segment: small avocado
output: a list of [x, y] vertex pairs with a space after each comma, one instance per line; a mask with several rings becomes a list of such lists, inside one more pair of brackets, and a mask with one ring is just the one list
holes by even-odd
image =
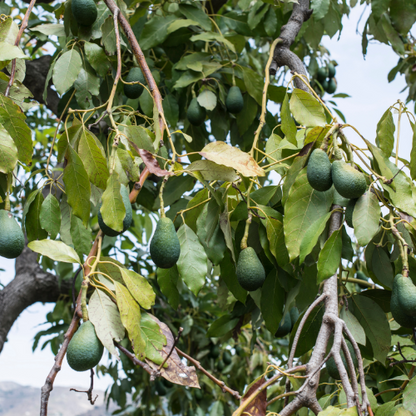
[[328, 88], [328, 82], [325, 78], [325, 80], [321, 82], [321, 85], [324, 91], [327, 92]]
[[140, 82], [141, 84], [124, 84], [124, 93], [128, 98], [132, 99], [136, 99], [140, 97], [144, 89], [143, 85], [140, 85], [145, 83], [145, 79], [142, 72], [140, 68], [134, 66], [129, 72], [125, 79], [126, 82]]
[[332, 94], [336, 91], [337, 87], [337, 85], [335, 79], [336, 78], [331, 78], [328, 82], [328, 86], [326, 90], [327, 93]]
[[247, 247], [241, 251], [238, 260], [236, 270], [236, 274], [238, 281], [243, 288], [248, 291], [254, 291], [260, 288], [263, 284], [265, 280], [265, 270], [262, 264], [258, 258], [255, 250], [251, 247]]
[[356, 205], [357, 199], [351, 199], [348, 204], [345, 211], [345, 218], [347, 225], [351, 228], [353, 228], [353, 213], [355, 205]]
[[291, 330], [294, 327], [299, 317], [300, 316], [299, 311], [297, 307], [292, 307], [290, 310], [291, 324]]
[[132, 209], [131, 204], [129, 198], [129, 191], [125, 185], [121, 184], [120, 191], [121, 196], [125, 207], [126, 212], [125, 216], [123, 220], [123, 230], [119, 232], [112, 229], [105, 224], [102, 217], [101, 210], [101, 203], [100, 208], [98, 212], [98, 222], [101, 229], [105, 235], [114, 237], [119, 235], [126, 231], [131, 226], [132, 222]]
[[244, 355], [244, 348], [239, 345], [238, 344], [235, 348], [236, 354], [241, 357], [242, 356]]
[[22, 252], [24, 248], [25, 242], [24, 236], [22, 231], [20, 227], [10, 212], [6, 210], [0, 210], [0, 256], [10, 259], [17, 258]]
[[335, 160], [332, 165], [332, 180], [336, 189], [340, 195], [346, 198], [353, 199], [357, 199], [365, 193], [367, 187], [365, 177], [363, 173], [355, 169], [350, 165], [340, 160]]
[[225, 366], [225, 364], [223, 360], [219, 360], [217, 363], [217, 369], [220, 371], [224, 370]]
[[165, 269], [173, 267], [179, 259], [180, 253], [180, 243], [173, 223], [171, 219], [163, 216], [159, 221], [150, 244], [150, 254], [153, 261], [157, 267]]
[[[340, 380], [340, 375], [334, 359], [332, 356], [331, 358], [329, 358], [326, 364], [326, 367], [329, 375], [336, 380]], [[353, 362], [355, 369], [358, 365], [358, 361], [353, 347], [350, 341], [348, 340], [346, 342]], [[341, 357], [344, 365], [348, 373], [349, 370], [346, 358], [345, 357], [344, 353], [341, 349]]]
[[92, 0], [71, 0], [71, 7], [72, 13], [77, 23], [82, 26], [90, 26], [96, 21], [98, 13], [96, 3]]
[[285, 317], [280, 321], [279, 326], [275, 334], [275, 337], [279, 338], [283, 337], [287, 335], [291, 332], [292, 326], [292, 322], [291, 318], [290, 313], [287, 313]]
[[332, 185], [331, 165], [327, 153], [321, 149], [315, 149], [312, 153], [309, 159], [307, 167], [307, 175], [308, 181], [312, 188], [316, 190], [321, 192], [326, 191], [330, 189]]
[[197, 126], [201, 125], [205, 120], [206, 114], [206, 110], [205, 108], [200, 106], [198, 102], [196, 97], [191, 100], [191, 101], [188, 107], [187, 113], [187, 117], [189, 121], [192, 125]]
[[86, 321], [78, 329], [69, 343], [67, 351], [67, 360], [70, 367], [76, 371], [86, 371], [96, 366], [99, 362], [103, 354], [103, 346], [97, 336], [95, 330], [94, 326], [90, 321]]
[[318, 81], [322, 83], [328, 76], [328, 71], [326, 67], [320, 67], [317, 72], [317, 77]]
[[242, 94], [240, 88], [237, 86], [232, 86], [229, 90], [228, 94], [226, 98], [226, 105], [228, 112], [233, 113], [231, 114], [236, 114], [241, 112], [244, 106], [244, 102]]
[[335, 67], [332, 63], [328, 63], [327, 67], [328, 71], [328, 78], [332, 78], [335, 77], [336, 72], [336, 68]]
[[232, 360], [232, 356], [230, 352], [231, 351], [226, 350], [223, 352], [223, 356], [222, 358], [225, 364], [227, 365], [231, 364]]
[[[393, 311], [393, 305], [399, 307], [401, 312], [405, 315], [416, 319], [416, 287], [412, 282], [411, 278], [403, 276], [402, 274], [397, 274], [394, 279], [392, 293], [392, 309], [393, 317], [395, 317]], [[396, 300], [393, 302], [393, 298]]]
[[195, 389], [194, 392], [194, 394], [196, 401], [199, 401], [203, 399], [203, 393], [201, 389]]
[[218, 345], [212, 345], [209, 353], [209, 357], [215, 359], [219, 357], [220, 353], [220, 349]]

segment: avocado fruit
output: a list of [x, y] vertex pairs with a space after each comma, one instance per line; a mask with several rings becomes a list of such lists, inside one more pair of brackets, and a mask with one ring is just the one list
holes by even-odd
[[112, 229], [105, 224], [102, 217], [101, 210], [101, 203], [100, 208], [98, 212], [98, 221], [100, 228], [105, 235], [113, 237], [121, 234], [127, 230], [131, 226], [132, 222], [132, 209], [129, 197], [129, 193], [128, 189], [125, 185], [121, 184], [120, 191], [121, 196], [124, 204], [126, 213], [123, 222], [123, 230], [119, 232]]
[[142, 72], [140, 68], [134, 66], [129, 72], [125, 79], [126, 82], [140, 82], [141, 84], [124, 84], [124, 93], [128, 98], [132, 99], [136, 99], [140, 97], [144, 89], [143, 85], [140, 85], [145, 83], [145, 79]]
[[328, 71], [328, 78], [332, 78], [335, 77], [336, 72], [336, 68], [335, 67], [332, 63], [328, 63], [327, 67]]
[[257, 255], [255, 251], [252, 247], [247, 247], [241, 251], [238, 260], [236, 270], [236, 275], [239, 283], [245, 290], [250, 291], [254, 291], [260, 288], [263, 284], [265, 280], [265, 270]]
[[233, 114], [236, 114], [241, 112], [244, 106], [244, 102], [242, 94], [240, 88], [237, 86], [232, 86], [229, 90], [228, 94], [226, 98], [226, 103], [227, 111]]
[[291, 332], [292, 326], [292, 322], [291, 317], [289, 312], [284, 318], [280, 321], [279, 326], [275, 334], [275, 337], [279, 338], [283, 337], [287, 335]]
[[90, 26], [96, 21], [98, 13], [96, 3], [92, 0], [71, 0], [71, 7], [72, 13], [77, 23], [82, 26]]
[[345, 211], [345, 218], [347, 225], [351, 228], [353, 228], [353, 213], [355, 205], [357, 201], [357, 199], [351, 199], [348, 204]]
[[90, 321], [85, 321], [79, 328], [74, 335], [69, 343], [67, 351], [67, 360], [70, 367], [74, 370], [80, 372], [90, 370], [98, 364], [103, 354], [103, 346], [96, 334], [94, 326]]
[[223, 360], [218, 360], [217, 365], [217, 369], [220, 371], [224, 370], [225, 366], [226, 366]]
[[336, 91], [337, 87], [337, 85], [335, 79], [336, 78], [331, 78], [328, 82], [328, 86], [326, 90], [327, 93], [332, 94]]
[[222, 358], [225, 365], [227, 365], [231, 364], [232, 360], [232, 356], [230, 352], [231, 351], [226, 350], [223, 352], [223, 356]]
[[294, 327], [299, 317], [300, 316], [299, 311], [297, 307], [292, 307], [289, 312], [290, 314], [292, 327], [291, 330]]
[[317, 77], [318, 81], [322, 83], [326, 79], [328, 75], [328, 71], [326, 67], [320, 67], [317, 72]]
[[[326, 366], [328, 373], [332, 378], [336, 380], [340, 380], [340, 375], [334, 359], [335, 358], [331, 357], [327, 360]], [[355, 369], [358, 365], [358, 361], [353, 347], [350, 341], [348, 340], [346, 341]], [[341, 350], [340, 354], [344, 365], [348, 373], [349, 369], [348, 364], [343, 351]]]
[[219, 357], [220, 353], [220, 349], [218, 345], [212, 345], [209, 353], [209, 357], [215, 359]]
[[332, 185], [331, 163], [325, 151], [321, 149], [315, 149], [311, 154], [308, 161], [307, 170], [307, 175], [308, 181], [312, 188], [316, 190], [321, 192], [326, 191], [330, 189]]
[[22, 231], [20, 227], [17, 222], [9, 211], [5, 210], [0, 210], [0, 256], [10, 259], [17, 258], [22, 252], [24, 248], [25, 242], [24, 236]]
[[239, 345], [238, 344], [235, 348], [236, 354], [241, 357], [244, 356], [244, 348]]
[[327, 92], [328, 88], [328, 82], [325, 78], [325, 80], [321, 82], [321, 85], [324, 91]]
[[187, 112], [187, 117], [189, 121], [192, 125], [197, 126], [201, 125], [205, 120], [206, 114], [206, 110], [205, 108], [200, 106], [198, 102], [196, 97], [191, 100], [191, 101], [188, 107]]
[[390, 306], [393, 317], [397, 323], [406, 328], [416, 328], [416, 288], [413, 284], [411, 279], [400, 274], [395, 276], [393, 283], [392, 293]]
[[341, 160], [337, 160], [332, 163], [332, 180], [335, 187], [338, 193], [345, 198], [353, 199], [357, 199], [365, 193], [367, 187], [365, 177], [363, 173], [355, 169], [350, 165]]
[[179, 259], [180, 253], [180, 245], [173, 222], [170, 218], [162, 217], [159, 221], [150, 244], [150, 253], [152, 260], [157, 267], [165, 269], [173, 267]]

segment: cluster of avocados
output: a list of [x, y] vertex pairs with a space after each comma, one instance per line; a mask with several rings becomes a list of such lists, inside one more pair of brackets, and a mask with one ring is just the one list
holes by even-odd
[[10, 212], [6, 210], [0, 210], [0, 256], [10, 259], [17, 258], [22, 252], [24, 248], [25, 241], [23, 233], [20, 227]]
[[340, 160], [335, 160], [332, 164], [327, 154], [323, 149], [315, 149], [310, 156], [307, 167], [307, 175], [308, 181], [312, 188], [318, 191], [323, 192], [329, 190], [333, 184], [335, 189], [341, 196], [350, 200], [347, 206], [345, 214], [347, 225], [352, 227], [352, 216], [356, 201], [360, 197], [365, 193], [367, 186], [364, 174], [345, 162]]
[[103, 354], [103, 346], [98, 338], [93, 324], [89, 321], [85, 321], [76, 332], [69, 343], [67, 351], [67, 360], [70, 367], [74, 370], [80, 372], [89, 370], [95, 367], [99, 362]]
[[410, 278], [401, 274], [397, 274], [394, 279], [390, 307], [391, 305], [391, 312], [395, 321], [403, 327], [411, 329], [416, 328], [416, 287]]
[[336, 90], [337, 86], [335, 78], [336, 70], [334, 65], [330, 62], [325, 66], [321, 67], [320, 67], [317, 72], [317, 79], [326, 93], [333, 94]]
[[[232, 86], [229, 90], [227, 95], [225, 104], [228, 112], [232, 114], [237, 114], [241, 112], [244, 106], [244, 102], [242, 94], [240, 88], [237, 86]], [[187, 118], [190, 123], [195, 126], [199, 126], [205, 121], [206, 115], [206, 109], [199, 104], [197, 98], [193, 97], [188, 107], [187, 112]]]
[[71, 6], [72, 14], [79, 25], [88, 27], [93, 25], [97, 18], [98, 13], [96, 4], [95, 4], [94, 0], [71, 0]]

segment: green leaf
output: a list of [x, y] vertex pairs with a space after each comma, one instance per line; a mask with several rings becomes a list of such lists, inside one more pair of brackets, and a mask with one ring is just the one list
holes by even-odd
[[403, 407], [413, 415], [416, 413], [416, 378], [413, 378], [406, 387], [403, 393]]
[[410, 164], [409, 168], [410, 170], [410, 175], [413, 180], [416, 180], [416, 124], [410, 121], [413, 133], [412, 140], [412, 148], [410, 154]]
[[84, 50], [89, 63], [96, 72], [102, 77], [106, 75], [110, 66], [110, 62], [104, 50], [98, 44], [88, 42], [84, 42]]
[[127, 288], [124, 287], [121, 283], [114, 281], [116, 292], [117, 305], [119, 309], [121, 320], [128, 333], [129, 338], [131, 342], [133, 350], [137, 358], [141, 360], [145, 359], [146, 343], [142, 335], [141, 326], [141, 314], [140, 307], [133, 298]]
[[77, 217], [73, 215], [70, 215], [70, 231], [71, 239], [72, 243], [80, 258], [83, 259], [83, 255], [88, 255], [91, 249], [92, 241], [91, 232], [83, 225], [82, 220]]
[[48, 240], [39, 240], [33, 241], [28, 244], [28, 247], [33, 251], [50, 258], [53, 260], [66, 263], [77, 263], [81, 264], [79, 258], [77, 254], [73, 248], [68, 246], [64, 243], [60, 241], [55, 241], [47, 239]]
[[58, 147], [58, 162], [61, 163], [67, 151], [69, 143], [73, 149], [77, 149], [79, 141], [80, 135], [83, 131], [83, 124], [78, 124], [70, 127], [65, 131], [64, 131], [59, 139], [57, 147]]
[[206, 89], [199, 94], [197, 98], [199, 105], [205, 108], [209, 111], [213, 111], [217, 104], [217, 96], [211, 91], [207, 89]]
[[80, 55], [75, 49], [71, 49], [71, 50], [64, 53], [56, 62], [53, 69], [53, 83], [58, 93], [62, 95], [72, 86], [77, 78], [80, 71], [82, 67], [82, 60]]
[[66, 37], [65, 32], [64, 25], [62, 24], [44, 23], [37, 26], [33, 27], [30, 28], [31, 31], [41, 33], [47, 36], [53, 36], [62, 37], [60, 36]]
[[266, 223], [266, 227], [267, 237], [269, 241], [270, 245], [270, 250], [276, 259], [278, 265], [282, 267], [286, 266], [289, 262], [289, 255], [285, 244], [284, 235], [283, 220], [269, 217], [267, 217]]
[[335, 274], [340, 264], [341, 259], [342, 245], [342, 236], [341, 229], [334, 231], [327, 241], [325, 243], [319, 255], [318, 262], [318, 268], [317, 283], [319, 284], [323, 281]]
[[173, 309], [177, 310], [180, 300], [180, 294], [177, 288], [177, 285], [179, 277], [179, 273], [176, 265], [169, 269], [162, 269], [158, 268], [156, 274], [158, 283], [161, 291], [167, 298], [169, 303]]
[[246, 67], [242, 67], [243, 73], [244, 81], [247, 91], [256, 101], [260, 105], [262, 105], [262, 94], [264, 82], [263, 77], [259, 75], [251, 69]]
[[122, 200], [120, 192], [121, 186], [117, 173], [113, 173], [109, 178], [107, 182], [107, 187], [105, 191], [102, 196], [102, 205], [100, 209], [101, 214], [104, 222], [107, 226], [115, 231], [120, 232], [123, 230], [123, 221], [125, 217], [126, 213], [126, 209]]
[[12, 45], [6, 42], [2, 41], [0, 41], [0, 56], [2, 61], [6, 61], [11, 60], [18, 58], [25, 59], [29, 59], [29, 57], [23, 53], [23, 52], [20, 47]]
[[207, 274], [207, 257], [203, 247], [199, 241], [197, 236], [188, 225], [184, 224], [179, 228], [177, 233], [180, 243], [181, 250], [179, 260], [178, 258], [177, 266], [181, 277], [192, 292], [193, 292], [196, 296], [205, 283], [205, 278]]
[[326, 409], [318, 413], [319, 416], [358, 416], [356, 406], [349, 408], [345, 409], [341, 409], [337, 407], [329, 406]]
[[164, 114], [166, 119], [170, 125], [171, 127], [175, 127], [177, 125], [179, 117], [179, 106], [177, 101], [175, 97], [171, 94], [168, 95], [163, 98], [163, 103]]
[[353, 312], [363, 328], [367, 336], [371, 343], [375, 359], [379, 360], [383, 364], [390, 349], [391, 341], [391, 336], [389, 324], [386, 315], [378, 304], [368, 297], [360, 295], [356, 295], [351, 297], [354, 309]]
[[121, 267], [120, 268], [123, 280], [131, 294], [140, 305], [145, 309], [150, 309], [155, 302], [155, 294], [152, 287], [146, 279], [132, 270], [128, 270]]
[[282, 104], [281, 111], [281, 128], [285, 136], [288, 141], [296, 146], [297, 142], [296, 136], [297, 132], [296, 124], [291, 115], [289, 105], [289, 98], [287, 92]]
[[236, 181], [239, 177], [233, 168], [218, 164], [212, 161], [206, 160], [196, 160], [189, 165], [185, 170], [191, 171], [195, 171], [200, 172], [204, 180], [208, 181], [217, 180], [228, 182], [232, 182]]
[[353, 223], [355, 235], [359, 244], [362, 246], [366, 246], [371, 240], [377, 232], [379, 228], [379, 223], [381, 211], [377, 197], [373, 193], [368, 191], [357, 200], [353, 213]]
[[[143, 149], [148, 151], [154, 154], [155, 150], [152, 141], [148, 133], [147, 129], [140, 126], [129, 125], [124, 127], [124, 131], [130, 141], [134, 143], [139, 149]], [[153, 99], [152, 104], [153, 106]]]
[[201, 9], [192, 5], [188, 4], [180, 4], [179, 11], [188, 19], [194, 20], [199, 23], [199, 24], [204, 30], [209, 31], [212, 29], [212, 24], [211, 20], [207, 14]]
[[25, 223], [28, 241], [37, 240], [41, 240], [47, 237], [47, 232], [41, 227], [40, 218], [40, 214], [41, 208], [44, 198], [41, 192], [38, 192], [35, 196], [32, 202], [28, 208]]
[[101, 41], [101, 45], [103, 45], [108, 55], [114, 55], [116, 51], [116, 39], [114, 25], [112, 16], [108, 16], [104, 21], [104, 22], [101, 27], [102, 34]]
[[81, 108], [86, 109], [90, 108], [94, 106], [92, 96], [98, 96], [100, 92], [99, 90], [100, 84], [100, 79], [98, 78], [90, 67], [85, 68], [87, 69], [81, 68], [77, 78], [74, 83], [74, 88], [76, 89], [75, 96], [77, 101]]
[[170, 34], [184, 27], [195, 26], [199, 26], [199, 23], [193, 20], [187, 19], [177, 19], [169, 25], [167, 29], [167, 33]]
[[55, 196], [50, 193], [43, 202], [41, 206], [39, 218], [41, 227], [49, 233], [50, 237], [54, 240], [58, 234], [61, 226], [61, 213], [59, 203]]
[[394, 138], [395, 126], [392, 114], [389, 108], [383, 115], [377, 125], [377, 131], [376, 142], [377, 146], [381, 149], [386, 157], [390, 157], [393, 150], [394, 144]]
[[5, 128], [0, 124], [0, 172], [7, 174], [8, 173], [13, 171], [17, 163], [18, 157], [18, 151], [16, 146], [13, 140]]
[[294, 88], [290, 101], [290, 109], [293, 115], [298, 122], [306, 127], [325, 126], [326, 120], [324, 110], [320, 103], [310, 94], [300, 89]]
[[325, 17], [328, 12], [330, 4], [330, 0], [312, 0], [310, 8], [313, 9], [313, 16], [314, 20], [319, 20]]
[[201, 41], [208, 42], [217, 42], [222, 43], [233, 52], [235, 52], [235, 48], [233, 44], [222, 35], [220, 33], [210, 32], [204, 32], [196, 35], [194, 35], [189, 39], [193, 42]]
[[109, 177], [109, 171], [107, 165], [107, 161], [103, 147], [95, 135], [86, 129], [83, 129], [80, 138], [78, 150], [80, 158], [82, 159], [90, 181], [99, 188], [105, 189], [107, 185], [107, 181]]
[[67, 152], [67, 158], [68, 162], [66, 167], [64, 168], [63, 179], [66, 188], [67, 200], [72, 209], [72, 213], [81, 219], [86, 226], [90, 216], [90, 198], [91, 190], [88, 175], [81, 159], [75, 151], [69, 145]]
[[243, 95], [244, 105], [242, 111], [236, 115], [237, 124], [238, 128], [238, 132], [242, 135], [247, 132], [250, 127], [257, 116], [257, 112], [258, 106], [255, 100], [248, 94]]
[[340, 313], [340, 318], [346, 323], [347, 327], [353, 336], [356, 342], [364, 346], [366, 345], [366, 337], [365, 332], [363, 328], [355, 316], [347, 309], [343, 306]]
[[32, 142], [31, 131], [25, 122], [26, 118], [19, 106], [13, 102], [10, 98], [0, 94], [0, 123], [7, 131], [14, 141], [18, 152], [18, 157], [21, 162], [30, 165], [32, 158]]
[[226, 285], [235, 298], [245, 304], [247, 296], [247, 291], [242, 288], [237, 279], [236, 274], [236, 270], [235, 265], [232, 261], [229, 251], [224, 252], [224, 259], [220, 262], [221, 278], [226, 284]]
[[165, 335], [161, 331], [159, 325], [152, 319], [151, 315], [147, 313], [143, 313], [141, 319], [140, 326], [141, 324], [141, 332], [142, 336], [145, 341], [146, 345], [146, 358], [150, 360], [159, 365], [163, 362], [163, 358], [160, 352], [167, 343]]
[[415, 413], [413, 413], [408, 410], [407, 410], [403, 407], [399, 407], [395, 413], [394, 412], [394, 416], [411, 416]]
[[147, 50], [152, 48], [162, 43], [167, 39], [168, 33], [167, 29], [173, 21], [177, 19], [177, 16], [171, 15], [165, 16], [156, 16], [149, 20], [145, 25], [142, 33], [140, 39], [140, 45], [143, 50]]
[[265, 323], [267, 329], [274, 335], [277, 330], [283, 315], [282, 312], [285, 300], [285, 292], [279, 283], [277, 270], [273, 270], [267, 276], [261, 290], [261, 310]]
[[381, 247], [376, 246], [374, 249], [371, 262], [372, 262], [372, 270], [378, 280], [382, 285], [391, 289], [393, 285], [394, 273], [393, 265], [390, 261], [389, 257], [385, 250]]
[[96, 333], [101, 342], [110, 353], [119, 358], [119, 353], [115, 346], [113, 341], [119, 342], [124, 338], [125, 332], [120, 316], [120, 312], [118, 310], [116, 305], [107, 294], [100, 290], [95, 290], [90, 299], [88, 305], [88, 315], [95, 328]]
[[331, 213], [327, 213], [327, 214], [323, 216], [312, 224], [304, 235], [301, 242], [300, 247], [299, 263], [302, 264], [306, 256], [311, 253], [313, 249], [317, 243], [320, 236], [322, 234], [331, 215]]
[[285, 240], [290, 259], [292, 260], [299, 256], [302, 238], [314, 222], [318, 220], [328, 212], [332, 203], [332, 188], [325, 192], [319, 192], [313, 189], [309, 184], [306, 173], [306, 167], [299, 174], [290, 191], [289, 196], [285, 204], [285, 215], [283, 219]]
[[229, 332], [234, 329], [234, 328], [237, 324], [240, 318], [236, 318], [232, 319], [230, 315], [223, 315], [223, 316], [213, 322], [208, 329], [207, 334], [208, 337], [219, 337], [223, 336]]
[[15, 22], [14, 22], [12, 17], [8, 17], [0, 22], [0, 41], [2, 42], [6, 42], [12, 45], [14, 45], [16, 39], [19, 31], [19, 28]]

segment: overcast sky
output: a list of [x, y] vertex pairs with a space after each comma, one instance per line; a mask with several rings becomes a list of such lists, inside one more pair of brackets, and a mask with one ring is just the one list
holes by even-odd
[[[352, 98], [338, 99], [339, 106], [350, 124], [354, 125], [366, 138], [374, 142], [377, 122], [388, 107], [400, 99], [405, 102], [406, 93], [398, 94], [405, 86], [404, 78], [399, 76], [393, 83], [387, 83], [387, 74], [399, 59], [388, 46], [375, 43], [369, 45], [368, 54], [365, 61], [361, 53], [361, 36], [356, 34], [356, 25], [363, 8], [356, 7], [352, 12], [350, 19], [344, 21], [344, 29], [340, 40], [325, 38], [323, 43], [331, 52], [332, 56], [338, 63], [336, 78], [338, 82], [338, 92], [347, 92]], [[25, 310], [13, 326], [3, 351], [0, 355], [0, 381], [11, 381], [36, 387], [42, 386], [53, 363], [53, 356], [48, 346], [44, 351], [37, 350], [34, 354], [31, 349], [34, 335], [46, 326], [38, 327], [39, 323], [45, 322], [45, 314], [53, 309], [53, 305], [49, 304], [43, 305], [38, 303]], [[82, 386], [87, 388], [89, 383], [89, 372], [80, 373], [70, 370], [65, 359], [62, 371], [57, 375], [56, 386]], [[409, 128], [406, 120], [402, 129], [400, 156], [408, 158], [412, 141]], [[7, 271], [0, 273], [0, 282], [5, 285], [14, 277], [14, 261], [0, 258], [0, 267]], [[105, 389], [111, 382], [110, 376], [96, 380], [95, 386], [100, 389]], [[361, 145], [359, 140], [351, 130], [346, 132], [349, 140]], [[414, 104], [410, 104], [412, 113]], [[366, 21], [363, 17], [361, 25]]]

